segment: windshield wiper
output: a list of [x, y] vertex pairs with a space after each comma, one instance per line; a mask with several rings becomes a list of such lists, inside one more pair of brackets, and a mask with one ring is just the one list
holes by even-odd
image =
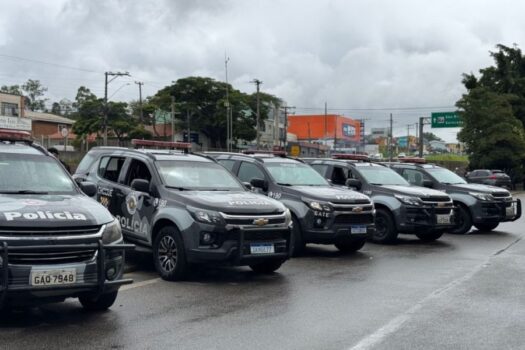
[[288, 183], [277, 183], [277, 185], [286, 186], [290, 187], [288, 186], [294, 186], [292, 184]]
[[27, 194], [44, 195], [49, 193], [47, 191], [43, 191], [25, 190], [20, 190], [16, 191], [1, 191], [0, 194]]
[[185, 187], [177, 186], [172, 186], [166, 185], [165, 187], [169, 189], [175, 189], [181, 191], [189, 191], [193, 190], [193, 189]]

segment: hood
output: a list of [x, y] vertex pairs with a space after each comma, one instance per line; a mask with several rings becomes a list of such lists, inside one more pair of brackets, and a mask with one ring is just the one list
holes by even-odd
[[293, 186], [284, 188], [287, 193], [297, 193], [307, 198], [323, 201], [328, 201], [334, 203], [358, 203], [362, 204], [371, 202], [369, 197], [356, 191], [354, 191], [344, 187], [326, 186]]
[[449, 189], [466, 192], [471, 192], [490, 193], [490, 194], [499, 193], [502, 197], [504, 193], [506, 196], [510, 196], [510, 192], [505, 189], [499, 187], [487, 185], [479, 184], [454, 184], [452, 185], [448, 185]]
[[389, 185], [381, 185], [380, 188], [389, 190], [395, 194], [405, 195], [417, 197], [421, 198], [437, 196], [438, 197], [449, 196], [444, 192], [440, 191], [423, 187], [415, 186], [390, 185]]
[[262, 214], [279, 213], [284, 211], [285, 207], [279, 202], [263, 195], [245, 191], [232, 192], [210, 191], [185, 191], [183, 192], [176, 192], [178, 196], [182, 197], [184, 203], [195, 208], [218, 211], [231, 214], [254, 214], [252, 213]]
[[11, 227], [21, 228], [19, 227], [60, 228], [102, 225], [113, 220], [112, 215], [100, 204], [93, 199], [81, 194], [76, 195], [0, 195], [0, 225], [2, 228]]

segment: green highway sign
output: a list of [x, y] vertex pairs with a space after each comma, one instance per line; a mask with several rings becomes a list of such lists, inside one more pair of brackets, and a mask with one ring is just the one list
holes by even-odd
[[431, 112], [431, 128], [449, 128], [462, 127], [463, 123], [459, 115], [455, 112]]

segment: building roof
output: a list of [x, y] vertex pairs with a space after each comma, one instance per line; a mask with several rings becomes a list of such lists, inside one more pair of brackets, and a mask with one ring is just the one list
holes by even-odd
[[49, 122], [53, 123], [62, 124], [73, 125], [75, 121], [71, 119], [49, 113], [37, 112], [26, 110], [24, 115], [32, 120], [37, 121]]

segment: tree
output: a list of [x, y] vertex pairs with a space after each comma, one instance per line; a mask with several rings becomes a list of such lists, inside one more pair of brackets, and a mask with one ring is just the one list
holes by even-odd
[[431, 132], [423, 132], [423, 136], [424, 140], [429, 142], [430, 141], [443, 141], [442, 139], [433, 133]]
[[27, 100], [26, 104], [26, 108], [32, 111], [41, 111], [45, 110], [45, 103], [48, 99], [42, 98], [47, 90], [47, 88], [42, 86], [39, 80], [35, 80], [29, 79], [26, 83], [22, 85], [22, 89]]
[[9, 86], [4, 85], [0, 87], [0, 92], [8, 93], [10, 94], [21, 95], [23, 94], [21, 89], [19, 85], [15, 85]]
[[60, 115], [62, 114], [61, 109], [61, 107], [59, 103], [57, 102], [53, 102], [52, 107], [50, 112], [53, 114]]

